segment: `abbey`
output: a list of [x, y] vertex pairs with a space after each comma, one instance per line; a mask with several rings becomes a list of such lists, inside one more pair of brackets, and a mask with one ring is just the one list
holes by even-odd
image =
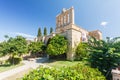
[[73, 7], [69, 9], [63, 9], [61, 13], [56, 16], [56, 29], [55, 33], [53, 33], [47, 36], [42, 38], [42, 39], [46, 44], [49, 38], [51, 38], [57, 34], [63, 35], [64, 36], [68, 39], [69, 43], [69, 47], [68, 47], [69, 49], [67, 55], [67, 59], [69, 60], [73, 60], [74, 58], [74, 52], [76, 51], [74, 51], [77, 46], [80, 42], [87, 42], [87, 41], [90, 36], [94, 37], [99, 40], [103, 39], [102, 38], [102, 34], [99, 30], [89, 31], [86, 30], [78, 26], [74, 23], [74, 9]]

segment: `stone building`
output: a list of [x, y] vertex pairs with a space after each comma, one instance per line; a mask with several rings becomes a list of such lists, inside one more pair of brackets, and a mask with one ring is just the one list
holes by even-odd
[[111, 74], [112, 72], [112, 80], [120, 80], [120, 66], [115, 69], [112, 69]]
[[90, 32], [78, 26], [74, 23], [74, 9], [73, 7], [69, 9], [67, 9], [63, 8], [62, 12], [56, 16], [56, 29], [55, 33], [53, 33], [45, 37], [43, 37], [44, 39], [45, 40], [41, 39], [46, 43], [49, 38], [51, 38], [57, 34], [63, 35], [64, 36], [68, 39], [69, 43], [69, 52], [67, 54], [67, 59], [69, 60], [73, 60], [74, 58], [74, 51], [77, 45], [81, 42], [86, 42], [90, 36], [94, 37], [99, 40], [102, 39], [102, 34], [99, 30], [91, 31]]

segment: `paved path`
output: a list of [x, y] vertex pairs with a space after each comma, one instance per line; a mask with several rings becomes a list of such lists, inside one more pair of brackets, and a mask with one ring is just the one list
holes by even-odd
[[[31, 68], [35, 69], [41, 65], [44, 65], [41, 63], [47, 60], [47, 58], [37, 58], [33, 61], [24, 60], [23, 62], [25, 65], [12, 69], [4, 72], [0, 73], [0, 80], [2, 80], [6, 79], [6, 78], [21, 72], [30, 68]], [[8, 80], [9, 80], [9, 79], [8, 78]]]

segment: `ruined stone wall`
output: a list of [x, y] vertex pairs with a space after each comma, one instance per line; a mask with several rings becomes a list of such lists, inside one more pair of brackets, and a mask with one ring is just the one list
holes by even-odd
[[68, 48], [67, 59], [70, 60], [74, 60], [75, 52], [75, 50], [79, 43], [82, 42], [82, 38], [83, 38], [82, 34], [85, 33], [83, 34], [88, 35], [88, 32], [86, 30], [82, 29], [81, 29], [75, 25], [71, 24], [68, 26], [63, 27], [65, 28], [65, 31], [60, 33], [60, 35], [62, 35], [66, 37], [68, 39], [69, 43]]
[[62, 14], [57, 15], [56, 18], [56, 32], [61, 32], [65, 31], [65, 27], [69, 25], [70, 24], [74, 24], [74, 8], [73, 7], [69, 9], [63, 9], [61, 13]]
[[98, 30], [93, 31], [89, 32], [89, 36], [96, 38], [98, 40], [102, 40], [102, 33]]
[[113, 80], [120, 80], [120, 74], [118, 73], [112, 73], [112, 76]]
[[66, 56], [67, 54], [67, 60], [73, 60], [74, 58], [73, 59], [74, 55], [72, 49], [72, 29], [69, 29], [63, 33], [59, 34], [65, 36], [68, 40], [68, 50]]
[[43, 37], [43, 41], [46, 45], [48, 41], [48, 40], [56, 35], [55, 33], [51, 33], [51, 34]]
[[[60, 14], [56, 16], [56, 30], [55, 34], [59, 34], [64, 36], [68, 39], [69, 43], [68, 46], [67, 59], [69, 60], [73, 60], [75, 55], [75, 50], [79, 43], [82, 42], [86, 42], [88, 41], [88, 37], [91, 36], [95, 37], [96, 39], [101, 40], [102, 38], [102, 33], [100, 31], [96, 30], [97, 31], [92, 31], [90, 32], [74, 24], [74, 9], [73, 7], [69, 9], [63, 9], [61, 13]], [[45, 42], [46, 44], [48, 40], [48, 39], [53, 37], [53, 35], [49, 35], [47, 36], [46, 36], [44, 40]]]

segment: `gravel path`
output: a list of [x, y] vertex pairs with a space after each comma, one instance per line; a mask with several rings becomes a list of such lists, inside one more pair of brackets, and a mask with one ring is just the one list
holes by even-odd
[[31, 61], [25, 60], [23, 62], [25, 65], [12, 69], [4, 72], [0, 73], [0, 80], [11, 80], [8, 78], [14, 75], [18, 76], [18, 74], [20, 74], [24, 71], [30, 69], [35, 69], [41, 65], [44, 65], [41, 63], [47, 60], [47, 58], [37, 58]]

